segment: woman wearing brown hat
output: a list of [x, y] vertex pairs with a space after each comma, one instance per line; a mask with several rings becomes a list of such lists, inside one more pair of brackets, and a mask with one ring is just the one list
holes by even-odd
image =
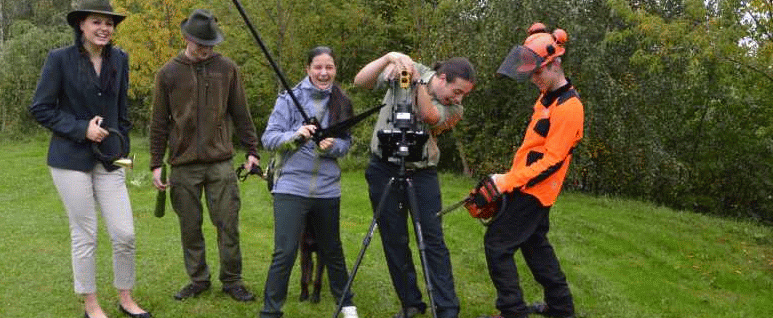
[[[135, 282], [135, 240], [132, 211], [125, 182], [125, 170], [99, 154], [112, 149], [123, 148], [119, 151], [128, 153], [128, 133], [131, 127], [127, 112], [128, 57], [125, 52], [112, 46], [112, 37], [116, 27], [126, 16], [114, 12], [108, 0], [86, 0], [81, 6], [67, 15], [67, 21], [74, 31], [74, 45], [53, 50], [48, 55], [29, 111], [41, 125], [52, 131], [47, 162], [55, 185], [68, 214], [71, 238], [72, 262], [75, 292], [84, 296], [85, 318], [99, 318], [106, 317], [97, 300], [95, 254], [97, 243], [97, 210], [101, 214], [111, 239], [113, 254], [114, 285], [118, 290], [120, 311], [131, 317], [145, 318], [153, 316], [137, 305], [130, 294]], [[94, 143], [100, 151], [91, 150]], [[116, 147], [120, 140], [123, 147]]]

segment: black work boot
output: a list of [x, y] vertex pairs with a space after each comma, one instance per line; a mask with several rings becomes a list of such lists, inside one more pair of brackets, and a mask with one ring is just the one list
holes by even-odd
[[183, 300], [191, 297], [195, 297], [209, 289], [211, 285], [210, 282], [193, 282], [183, 287], [177, 294], [173, 295], [176, 300]]

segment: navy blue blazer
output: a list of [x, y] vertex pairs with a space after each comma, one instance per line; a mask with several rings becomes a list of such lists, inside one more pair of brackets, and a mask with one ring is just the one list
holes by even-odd
[[[91, 141], [86, 138], [88, 123], [96, 115], [103, 117], [103, 127], [117, 130], [125, 138], [127, 151], [129, 147], [129, 132], [132, 126], [128, 116], [127, 104], [128, 78], [128, 54], [118, 48], [110, 47], [110, 52], [103, 61], [99, 77], [88, 57], [77, 48], [74, 45], [50, 51], [42, 69], [41, 74], [29, 111], [39, 124], [53, 131], [48, 152], [47, 164], [52, 167], [82, 171], [91, 171], [99, 160], [92, 151]], [[120, 150], [120, 139], [108, 136], [99, 147], [104, 154], [113, 154]], [[103, 162], [108, 171], [119, 168], [108, 162]]]

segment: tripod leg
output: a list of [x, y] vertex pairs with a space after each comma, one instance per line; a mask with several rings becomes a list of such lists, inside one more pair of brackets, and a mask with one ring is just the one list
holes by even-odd
[[[388, 197], [395, 179], [396, 178], [391, 178], [385, 187], [376, 210], [374, 212], [373, 218], [367, 234], [366, 235], [363, 240], [361, 248], [348, 280], [341, 295], [342, 299], [350, 291], [352, 283], [364, 257], [365, 252], [370, 243], [376, 228], [378, 218]], [[333, 315], [333, 318], [337, 318], [343, 307], [343, 302], [339, 300], [336, 310]]]
[[422, 230], [421, 229], [418, 206], [418, 202], [412, 180], [407, 178], [405, 179], [407, 195], [409, 203], [409, 208], [414, 225], [414, 230], [415, 234], [424, 275], [429, 303], [429, 307], [434, 318], [437, 318], [437, 313], [435, 308], [435, 304], [433, 296], [433, 291], [434, 289], [430, 279], [430, 271], [427, 263], [426, 254], [426, 247], [424, 243]]

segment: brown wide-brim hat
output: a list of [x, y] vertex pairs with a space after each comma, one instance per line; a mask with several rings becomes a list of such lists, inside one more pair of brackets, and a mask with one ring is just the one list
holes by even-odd
[[126, 16], [115, 12], [110, 4], [109, 0], [84, 0], [80, 6], [67, 14], [67, 21], [70, 26], [74, 28], [79, 28], [78, 23], [86, 16], [93, 13], [106, 15], [112, 17], [115, 27], [124, 20]]
[[201, 45], [213, 46], [225, 40], [217, 24], [217, 20], [211, 12], [201, 9], [197, 9], [187, 18], [182, 21], [180, 26], [182, 33], [193, 41]]

